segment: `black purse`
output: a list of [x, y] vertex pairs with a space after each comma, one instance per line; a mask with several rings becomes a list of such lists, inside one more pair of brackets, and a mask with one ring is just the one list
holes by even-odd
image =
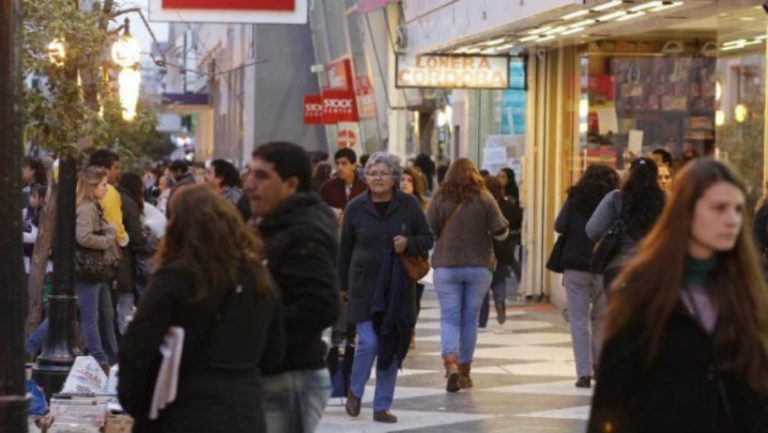
[[564, 266], [563, 261], [564, 257], [565, 245], [567, 241], [567, 237], [565, 234], [561, 234], [556, 241], [553, 247], [549, 257], [546, 264], [546, 269], [556, 273], [564, 273]]
[[106, 250], [100, 250], [87, 248], [75, 243], [74, 255], [75, 267], [75, 276], [77, 280], [87, 283], [106, 283], [114, 280], [120, 260], [118, 256], [116, 260], [107, 260], [106, 254]]
[[618, 218], [611, 227], [600, 239], [594, 246], [590, 263], [590, 269], [592, 273], [603, 273], [608, 263], [616, 254], [619, 251], [625, 229], [621, 218]]

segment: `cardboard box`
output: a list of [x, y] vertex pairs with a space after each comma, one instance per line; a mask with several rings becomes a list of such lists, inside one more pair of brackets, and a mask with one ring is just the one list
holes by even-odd
[[111, 414], [107, 416], [106, 421], [104, 433], [131, 433], [133, 425], [133, 420], [130, 416], [126, 415]]

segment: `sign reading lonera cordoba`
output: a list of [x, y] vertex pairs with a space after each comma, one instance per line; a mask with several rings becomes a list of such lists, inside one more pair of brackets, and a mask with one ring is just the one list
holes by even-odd
[[501, 89], [509, 89], [509, 56], [424, 55], [412, 57], [399, 53], [397, 64], [396, 87], [431, 88]]
[[291, 24], [307, 24], [308, 11], [308, 0], [149, 0], [149, 20], [155, 22], [202, 22], [225, 23], [268, 23]]

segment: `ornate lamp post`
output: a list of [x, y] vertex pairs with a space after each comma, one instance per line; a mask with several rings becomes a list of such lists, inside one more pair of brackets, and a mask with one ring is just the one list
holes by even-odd
[[139, 44], [136, 40], [130, 33], [130, 22], [126, 17], [124, 27], [124, 34], [113, 44], [111, 52], [112, 56], [114, 62], [122, 68], [118, 76], [119, 98], [122, 109], [123, 120], [132, 121], [135, 117], [139, 94], [141, 77], [139, 70], [139, 64], [141, 48]]

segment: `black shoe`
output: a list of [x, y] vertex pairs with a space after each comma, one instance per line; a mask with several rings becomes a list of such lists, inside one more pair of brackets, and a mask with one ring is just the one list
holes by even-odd
[[581, 388], [591, 388], [591, 376], [581, 376], [583, 377], [579, 377], [575, 384], [576, 387]]
[[346, 412], [349, 416], [355, 417], [359, 416], [361, 407], [361, 402], [360, 398], [356, 397], [350, 390], [346, 400], [345, 408]]

